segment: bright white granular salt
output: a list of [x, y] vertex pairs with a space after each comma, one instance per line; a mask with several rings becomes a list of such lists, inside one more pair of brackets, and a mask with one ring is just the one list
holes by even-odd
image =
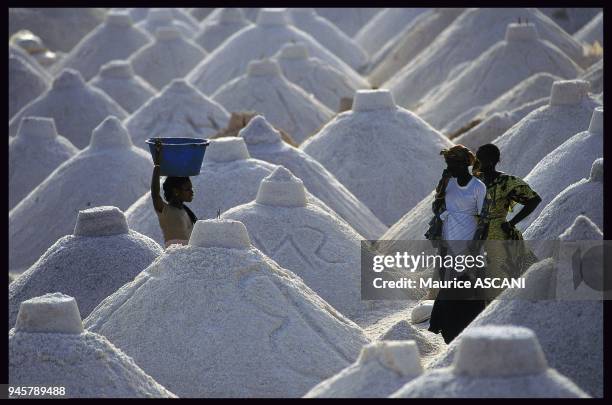
[[139, 76], [134, 73], [132, 67], [128, 61], [122, 61], [116, 60], [107, 63], [100, 68], [100, 72], [90, 82], [90, 84], [102, 90], [107, 94], [129, 113], [133, 113], [138, 108], [157, 93], [157, 90]]
[[222, 8], [214, 19], [206, 19], [202, 22], [200, 30], [194, 39], [195, 44], [196, 43], [208, 52], [212, 52], [214, 50], [230, 36], [251, 24], [249, 20], [246, 19], [242, 10], [238, 8]]
[[242, 29], [225, 42], [223, 47], [218, 47], [212, 52], [196, 67], [192, 71], [187, 78], [193, 84], [200, 90], [206, 94], [212, 94], [223, 85], [246, 72], [248, 63], [253, 60], [272, 57], [286, 42], [303, 42], [307, 47], [311, 55], [327, 62], [354, 80], [364, 80], [352, 68], [320, 44], [308, 34], [290, 25], [287, 20], [286, 11], [282, 9], [261, 9], [258, 15], [256, 24]]
[[109, 116], [92, 132], [90, 146], [63, 163], [9, 213], [9, 270], [25, 269], [33, 263], [54, 243], [61, 237], [73, 232], [76, 220], [76, 214], [80, 210], [103, 205], [112, 205], [124, 210], [149, 189], [152, 164], [150, 155], [142, 150], [133, 146], [128, 134], [117, 118]]
[[451, 367], [429, 371], [408, 383], [398, 391], [390, 396], [394, 398], [442, 398], [446, 397], [459, 398], [497, 398], [501, 397], [540, 398], [583, 398], [589, 396], [569, 379], [554, 369], [550, 368], [534, 331], [527, 328], [505, 324], [497, 326], [472, 327], [465, 330], [458, 344], [457, 354]]
[[207, 220], [196, 223], [188, 246], [172, 247], [132, 282], [127, 284], [105, 300], [84, 322], [88, 330], [102, 334], [135, 359], [144, 370], [165, 386], [182, 397], [294, 397], [303, 395], [308, 389], [352, 363], [368, 340], [361, 329], [326, 303], [297, 276], [279, 265], [250, 244], [246, 228], [239, 222], [227, 220]]
[[380, 336], [380, 340], [385, 341], [414, 341], [423, 361], [433, 355], [441, 349], [440, 345], [428, 332], [419, 329], [406, 320], [401, 320], [392, 326]]
[[[537, 73], [544, 72], [559, 76], [564, 79], [573, 79], [582, 73], [582, 69], [578, 66], [560, 50], [548, 42], [540, 39], [534, 24], [524, 24], [510, 23], [507, 28], [505, 40], [498, 42], [479, 56], [455, 77], [450, 78], [442, 84], [428, 93], [424, 98], [424, 104], [419, 107], [417, 111], [425, 120], [435, 127], [442, 129], [444, 133], [451, 133], [470, 121], [471, 117], [464, 117], [464, 122], [457, 122], [456, 117], [475, 107], [482, 107], [491, 102], [524, 80]], [[449, 127], [447, 125], [454, 120], [455, 124]]]
[[308, 56], [308, 51], [305, 45], [299, 43], [297, 44], [290, 43], [283, 46], [274, 57], [281, 68], [284, 76], [293, 83], [299, 86], [308, 93], [313, 95], [322, 103], [334, 112], [339, 110], [342, 98], [352, 98], [357, 89], [364, 89], [369, 87], [360, 82], [351, 81], [346, 76], [333, 67], [317, 58], [312, 58]]
[[13, 56], [9, 55], [8, 75], [9, 81], [9, 119], [13, 117], [21, 108], [45, 92], [49, 87], [49, 82], [47, 77], [41, 75], [25, 60], [17, 55]]
[[310, 390], [304, 398], [384, 398], [396, 391], [409, 381], [417, 377], [423, 372], [417, 347], [414, 341], [377, 341], [364, 346], [357, 361], [331, 378], [322, 382]]
[[580, 42], [592, 45], [597, 41], [603, 47], [603, 12], [599, 12], [594, 18], [573, 35], [574, 38]]
[[578, 215], [570, 227], [565, 230], [559, 237], [560, 240], [565, 241], [573, 241], [596, 240], [603, 240], [603, 234], [599, 227], [586, 216], [582, 215]]
[[54, 121], [50, 118], [34, 117], [25, 117], [21, 121], [17, 136], [9, 142], [9, 211], [50, 174], [57, 167], [80, 151], [67, 139], [57, 134]]
[[[341, 113], [326, 125], [323, 129], [301, 146], [302, 150], [317, 160], [325, 167], [358, 198], [369, 207], [376, 216], [386, 225], [391, 225], [421, 200], [434, 187], [444, 167], [444, 161], [439, 154], [442, 149], [453, 145], [450, 141], [413, 113], [395, 105], [393, 98], [388, 90], [359, 90], [356, 95], [352, 111]], [[410, 181], [406, 180], [410, 173], [419, 173]]]
[[[479, 8], [468, 10], [460, 16], [438, 36], [432, 43], [382, 86], [391, 89], [399, 105], [409, 108], [418, 107], [418, 103], [431, 89], [450, 78], [463, 67], [476, 58], [504, 37], [504, 33], [509, 23], [516, 22], [519, 17], [533, 23], [542, 39], [549, 41], [580, 65], [582, 58], [582, 47], [573, 38], [535, 8]], [[453, 75], [448, 74], [454, 70]]]
[[134, 26], [129, 14], [122, 12], [111, 12], [107, 13], [106, 20], [81, 40], [59, 64], [58, 69], [71, 68], [79, 71], [85, 79], [89, 80], [96, 75], [102, 65], [113, 60], [124, 60], [140, 48], [152, 40], [152, 37], [140, 29]]
[[365, 309], [360, 292], [361, 282], [360, 273], [361, 257], [360, 243], [361, 237], [347, 224], [314, 205], [307, 203], [304, 183], [284, 167], [279, 167], [262, 180], [255, 201], [234, 207], [223, 214], [223, 218], [241, 221], [247, 228], [254, 245], [264, 253], [285, 268], [290, 270], [302, 278], [307, 285], [344, 315], [352, 319]]
[[322, 45], [345, 62], [355, 70], [360, 71], [366, 67], [368, 63], [368, 55], [359, 45], [332, 23], [323, 17], [320, 17], [313, 8], [293, 8], [289, 10], [289, 17], [293, 25], [297, 28], [309, 34]]
[[540, 196], [543, 200], [525, 220], [520, 222], [522, 229], [526, 229], [531, 222], [536, 219], [542, 210], [560, 193], [570, 185], [581, 180], [590, 169], [594, 160], [603, 156], [603, 107], [597, 107], [593, 113], [588, 131], [581, 132], [573, 136], [543, 158], [524, 179]]
[[226, 126], [229, 119], [229, 114], [223, 107], [200, 92], [184, 80], [180, 79], [175, 79], [161, 90], [159, 94], [148, 101], [137, 110], [125, 121], [125, 125], [128, 130], [135, 146], [148, 150], [145, 140], [151, 137], [182, 137], [205, 138], [217, 132]]
[[176, 20], [173, 15], [172, 9], [164, 8], [149, 8], [146, 18], [136, 24], [136, 27], [146, 31], [150, 36], [155, 36], [158, 29], [163, 28], [173, 28], [180, 32], [181, 35], [186, 38], [192, 38], [195, 36], [196, 30], [184, 22], [179, 20]]
[[501, 157], [498, 169], [519, 177], [523, 177], [528, 174], [539, 161], [558, 146], [577, 133], [587, 129], [594, 109], [599, 104], [588, 96], [589, 83], [581, 80], [572, 80], [568, 81], [558, 81], [553, 84], [549, 105], [538, 108], [530, 113], [514, 126], [492, 142], [500, 148]]
[[248, 66], [246, 75], [241, 76], [220, 87], [211, 97], [230, 111], [255, 111], [264, 115], [275, 126], [287, 132], [298, 145], [322, 127], [332, 116], [333, 112], [313, 97], [309, 96], [303, 89], [287, 80], [282, 74], [280, 67], [274, 60], [265, 59], [260, 61], [251, 61]]
[[78, 148], [83, 148], [88, 145], [92, 130], [110, 115], [115, 116], [120, 119], [124, 119], [127, 115], [126, 111], [122, 108], [104, 92], [86, 83], [77, 71], [70, 69], [66, 69], [55, 79], [50, 89], [21, 109], [9, 122], [9, 135], [15, 135], [22, 118], [29, 116], [34, 116], [54, 118], [58, 132], [67, 138]]
[[330, 21], [352, 39], [362, 27], [367, 24], [369, 20], [384, 9], [382, 8], [361, 8], [359, 7], [343, 8], [324, 7], [315, 9], [318, 14]]
[[[42, 397], [90, 398], [117, 397], [176, 397], [143, 371], [133, 360], [116, 347], [103, 336], [83, 330], [81, 318], [77, 304], [73, 297], [58, 292], [37, 297], [23, 302], [19, 311], [18, 325], [9, 331], [9, 385], [20, 386], [56, 387], [58, 394], [49, 393]], [[63, 388], [63, 393], [59, 394], [59, 388]]]
[[115, 207], [97, 207], [78, 212], [74, 234], [63, 237], [47, 250], [40, 259], [9, 286], [9, 328], [13, 327], [19, 308], [20, 303], [30, 298], [54, 291], [60, 291], [76, 298], [79, 303], [82, 316], [86, 317], [102, 300], [114, 292], [124, 284], [132, 280], [162, 253], [160, 246], [150, 238], [128, 229], [126, 218], [121, 210]]
[[155, 33], [155, 40], [135, 53], [129, 58], [135, 72], [146, 80], [157, 89], [161, 89], [175, 78], [181, 79], [195, 67], [206, 56], [206, 52], [201, 48], [190, 40], [186, 39], [176, 28], [170, 27], [159, 27]]
[[351, 225], [362, 236], [367, 239], [376, 239], [385, 232], [386, 226], [380, 222], [368, 208], [360, 201], [326, 169], [318, 162], [302, 151], [282, 141], [280, 133], [269, 124], [263, 116], [255, 116], [239, 134], [244, 140], [252, 157], [283, 166], [304, 182], [305, 187]]

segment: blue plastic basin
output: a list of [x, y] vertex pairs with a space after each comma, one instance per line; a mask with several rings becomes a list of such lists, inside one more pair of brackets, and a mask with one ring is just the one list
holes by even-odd
[[199, 138], [167, 137], [162, 137], [158, 138], [150, 138], [146, 140], [152, 157], [155, 152], [155, 141], [159, 138], [162, 142], [162, 148], [160, 160], [160, 175], [165, 176], [186, 177], [198, 175], [200, 172], [206, 148], [209, 144], [208, 140]]

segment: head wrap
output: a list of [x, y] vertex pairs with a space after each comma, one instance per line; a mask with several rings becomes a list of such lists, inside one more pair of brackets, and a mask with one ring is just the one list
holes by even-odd
[[459, 159], [465, 161], [468, 166], [472, 166], [476, 161], [476, 157], [474, 153], [469, 149], [463, 145], [459, 144], [447, 149], [443, 149], [440, 153], [445, 159], [450, 158], [455, 159]]

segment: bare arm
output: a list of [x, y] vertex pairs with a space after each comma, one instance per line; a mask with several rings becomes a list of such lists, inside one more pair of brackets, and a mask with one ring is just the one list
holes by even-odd
[[156, 144], [156, 152], [154, 155], [154, 166], [151, 183], [151, 195], [153, 202], [154, 207], [157, 212], [161, 213], [163, 210], [164, 204], [162, 199], [160, 195], [160, 168], [159, 164], [161, 153], [161, 143]]
[[534, 211], [537, 206], [539, 205], [542, 200], [539, 196], [530, 199], [523, 207], [520, 212], [517, 213], [509, 222], [513, 226], [514, 226], [525, 218]]

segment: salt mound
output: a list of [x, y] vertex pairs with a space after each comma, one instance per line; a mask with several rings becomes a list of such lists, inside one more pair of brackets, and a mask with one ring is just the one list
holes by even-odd
[[9, 23], [9, 36], [18, 31], [24, 29], [30, 30], [35, 34], [44, 39], [46, 44], [50, 49], [68, 52], [87, 34], [103, 21], [106, 11], [102, 8], [10, 8], [8, 21]]
[[[103, 301], [84, 322], [88, 329], [105, 335], [130, 355], [152, 376], [182, 397], [300, 397], [311, 387], [354, 361], [362, 345], [368, 342], [361, 329], [332, 308], [291, 272], [284, 269], [251, 245], [243, 246], [249, 239], [244, 226], [228, 220], [209, 220], [196, 223], [189, 246], [171, 248], [134, 280]], [[222, 242], [218, 243], [206, 235], [214, 232]]]
[[90, 145], [61, 165], [23, 200], [9, 212], [9, 270], [26, 269], [39, 258], [56, 240], [65, 235], [72, 234], [75, 224], [78, 210], [104, 205], [112, 205], [124, 210], [150, 188], [151, 159], [149, 154], [133, 146], [127, 132], [116, 117], [108, 117], [92, 132]]
[[377, 398], [386, 397], [422, 373], [422, 368], [416, 344], [411, 341], [406, 342], [398, 341], [372, 342], [363, 347], [359, 357], [356, 362], [329, 379], [322, 382], [310, 390], [304, 397], [309, 398]]
[[263, 116], [255, 116], [239, 134], [244, 140], [251, 156], [274, 164], [281, 165], [288, 169], [303, 181], [306, 188], [345, 220], [360, 234], [367, 239], [376, 239], [386, 230], [386, 226], [379, 221], [370, 210], [328, 171], [321, 164], [299, 149], [283, 142], [279, 133], [266, 120]]
[[9, 56], [8, 74], [9, 80], [9, 118], [13, 117], [21, 108], [42, 94], [48, 89], [49, 85], [47, 78], [41, 75], [27, 62], [23, 59], [17, 56]]
[[324, 125], [333, 115], [332, 111], [306, 93], [303, 89], [284, 78], [277, 63], [271, 60], [251, 61], [246, 74], [235, 79], [224, 85], [212, 95], [213, 99], [221, 104], [230, 111], [256, 111], [266, 116], [274, 126], [278, 127], [289, 133], [298, 145]]
[[355, 35], [355, 41], [370, 55], [374, 54], [390, 40], [396, 36], [399, 32], [403, 31], [414, 21], [417, 16], [428, 11], [428, 8], [387, 8], [377, 14], [366, 23]]
[[161, 28], [173, 28], [181, 33], [180, 34], [186, 38], [191, 38], [195, 36], [196, 32], [194, 29], [184, 22], [174, 19], [172, 9], [164, 8], [149, 8], [145, 18], [136, 24], [136, 27], [145, 31], [152, 36], [157, 36], [157, 31]]
[[348, 8], [340, 8], [324, 7], [315, 9], [318, 14], [330, 21], [351, 38], [353, 38], [360, 28], [367, 24], [369, 20], [384, 9], [371, 7], [363, 8], [354, 7]]
[[581, 180], [590, 169], [594, 160], [603, 157], [603, 107], [596, 107], [593, 113], [588, 131], [581, 132], [573, 136], [543, 158], [531, 171], [524, 180], [541, 196], [542, 201], [525, 221], [520, 222], [524, 230], [555, 197], [570, 185]]
[[162, 88], [175, 78], [182, 78], [194, 68], [206, 55], [205, 51], [191, 41], [184, 38], [178, 30], [172, 27], [160, 27], [155, 33], [155, 40], [132, 55], [130, 61], [135, 72], [146, 80], [152, 85], [158, 89]]
[[582, 43], [593, 44], [597, 41], [603, 47], [603, 12], [599, 12], [594, 18], [573, 35], [576, 40]]
[[539, 161], [558, 146], [577, 133], [585, 130], [588, 126], [594, 109], [599, 104], [587, 96], [588, 82], [580, 80], [572, 80], [568, 81], [558, 81], [553, 84], [549, 105], [541, 107], [533, 111], [502, 135], [492, 142], [500, 148], [501, 156], [499, 169], [516, 176], [523, 177], [528, 174]]
[[116, 397], [177, 397], [160, 385], [135, 364], [133, 360], [102, 336], [83, 330], [81, 318], [77, 304], [73, 297], [59, 293], [53, 293], [30, 299], [21, 303], [16, 328], [9, 330], [9, 384], [17, 386], [41, 386], [64, 387], [63, 397], [69, 398]]
[[391, 89], [399, 105], [409, 108], [414, 108], [427, 92], [450, 77], [449, 73], [453, 70], [458, 73], [461, 64], [470, 62], [478, 57], [503, 37], [508, 24], [516, 21], [519, 16], [534, 24], [541, 38], [550, 42], [572, 59], [580, 64], [583, 57], [580, 44], [535, 8], [479, 8], [468, 10], [462, 14], [449, 26], [422, 52], [382, 86]]
[[439, 34], [443, 31], [462, 13], [467, 9], [464, 8], [433, 8], [416, 16], [408, 28], [403, 31], [379, 50], [377, 50], [371, 58], [371, 64], [372, 68], [368, 78], [370, 83], [374, 86], [380, 87], [384, 82], [388, 80], [403, 67], [416, 58], [419, 53], [432, 43]]
[[[185, 24], [193, 30], [197, 30], [199, 25], [198, 26], [198, 21], [183, 9], [179, 8], [165, 8], [164, 10], [171, 10], [171, 16], [174, 20], [179, 21]], [[159, 10], [161, 9], [144, 8], [139, 7], [135, 8], [131, 8], [127, 9], [134, 22], [140, 22], [146, 19], [148, 15], [150, 10]]]
[[79, 71], [85, 79], [89, 80], [96, 75], [102, 65], [113, 60], [123, 60], [128, 59], [130, 55], [152, 40], [151, 36], [133, 25], [131, 18], [126, 12], [107, 12], [105, 21], [83, 38], [59, 64], [58, 69], [70, 68]]
[[90, 84], [102, 90], [107, 94], [129, 113], [133, 113], [136, 110], [149, 99], [157, 93], [157, 90], [140, 77], [135, 74], [130, 63], [126, 61], [115, 60], [105, 64], [100, 68], [100, 72], [90, 82]]
[[281, 68], [284, 76], [290, 81], [300, 87], [308, 93], [313, 95], [322, 103], [334, 112], [339, 108], [342, 98], [352, 98], [356, 90], [362, 88], [368, 88], [360, 82], [351, 81], [342, 73], [333, 67], [317, 58], [312, 58], [308, 57], [308, 49], [302, 44], [286, 44], [281, 49], [274, 57]]
[[361, 300], [360, 255], [360, 236], [347, 224], [314, 205], [306, 203], [306, 195], [303, 182], [283, 167], [278, 167], [267, 177], [262, 180], [256, 199], [246, 204], [234, 207], [223, 214], [223, 218], [233, 219], [244, 223], [249, 231], [255, 246], [282, 266], [290, 270], [299, 276], [318, 294], [335, 308], [348, 317], [353, 318], [365, 308]]
[[578, 215], [570, 227], [563, 232], [559, 237], [560, 240], [565, 241], [597, 240], [603, 240], [603, 233], [589, 218], [583, 215]]
[[65, 54], [56, 53], [49, 50], [40, 37], [36, 36], [30, 30], [21, 30], [10, 36], [9, 43], [21, 48], [27, 52], [31, 57], [31, 59], [36, 60], [40, 66], [44, 66], [46, 68], [56, 63]]
[[52, 78], [48, 71], [40, 65], [38, 61], [27, 52], [19, 46], [16, 46], [9, 42], [9, 57], [18, 57], [36, 71], [39, 75], [45, 79], [50, 82]]
[[450, 128], [446, 127], [455, 117], [475, 107], [483, 106], [491, 102], [524, 80], [539, 72], [546, 72], [567, 79], [575, 78], [583, 71], [558, 48], [546, 41], [540, 40], [534, 24], [522, 24], [510, 23], [507, 28], [505, 40], [497, 43], [487, 50], [456, 76], [450, 79], [424, 96], [425, 103], [418, 109], [419, 114], [436, 128], [445, 128], [445, 134], [452, 132], [471, 120], [466, 119]]
[[208, 19], [202, 22], [200, 31], [194, 39], [195, 42], [208, 52], [211, 52], [232, 35], [251, 24], [245, 17], [241, 9], [237, 8], [221, 8], [216, 18], [209, 21]]
[[32, 117], [24, 117], [21, 122], [17, 135], [9, 144], [9, 211], [26, 196], [52, 172], [56, 167], [76, 154], [79, 150], [65, 138], [57, 134], [54, 121], [50, 118]]
[[366, 67], [368, 63], [368, 56], [364, 50], [354, 41], [331, 22], [323, 17], [320, 17], [313, 8], [292, 8], [289, 12], [289, 17], [293, 25], [300, 30], [310, 35], [318, 42], [357, 71], [360, 71]]
[[130, 116], [125, 123], [135, 145], [141, 148], [147, 148], [145, 140], [151, 137], [183, 137], [206, 138], [227, 125], [229, 114], [223, 107], [200, 92], [184, 80], [176, 79], [164, 87], [158, 95], [150, 99]]
[[[391, 225], [423, 198], [437, 181], [444, 166], [439, 154], [442, 149], [453, 145], [450, 141], [413, 113], [397, 106], [388, 90], [362, 91], [357, 92], [352, 111], [339, 114], [318, 133], [301, 146], [302, 150], [316, 159], [331, 172], [385, 224]], [[405, 173], [419, 173], [418, 179], [413, 182], [405, 182]]]
[[587, 215], [599, 228], [603, 228], [603, 157], [593, 161], [590, 176], [570, 185], [547, 204], [536, 219], [532, 222], [524, 233], [524, 239], [545, 240], [553, 240], [562, 232], [570, 226], [574, 218], [578, 215]]
[[567, 32], [571, 34], [575, 34], [580, 29], [586, 25], [590, 20], [596, 16], [598, 12], [602, 10], [601, 8], [576, 7], [574, 8], [539, 8], [544, 14], [548, 16], [562, 28]]
[[[432, 341], [431, 337], [412, 325], [407, 320], [401, 320], [388, 329], [379, 339], [383, 341], [414, 341], [422, 358], [431, 355], [439, 349], [436, 344]], [[390, 391], [387, 395], [391, 393]]]
[[76, 71], [71, 69], [65, 69], [55, 79], [51, 88], [39, 97], [28, 104], [15, 115], [9, 122], [9, 135], [15, 135], [22, 118], [29, 116], [35, 116], [53, 118], [59, 133], [66, 137], [77, 147], [83, 149], [89, 142], [91, 131], [107, 117], [111, 115], [121, 119], [125, 118], [128, 114], [121, 107], [104, 92], [85, 83], [82, 76]]
[[601, 93], [603, 90], [603, 59], [594, 64], [579, 77], [584, 80], [589, 81], [591, 85], [590, 88], [592, 93]]
[[307, 34], [288, 24], [285, 9], [260, 9], [256, 24], [244, 28], [226, 41], [223, 47], [218, 47], [205, 58], [187, 77], [190, 83], [194, 84], [198, 89], [206, 94], [212, 94], [223, 85], [246, 72], [248, 63], [253, 60], [272, 57], [286, 42], [303, 42], [307, 47], [311, 55], [327, 62], [354, 80], [364, 80], [353, 69]]
[[512, 397], [529, 398], [581, 398], [590, 397], [569, 379], [547, 365], [546, 359], [534, 332], [528, 328], [506, 325], [469, 328], [462, 334], [463, 338], [459, 343], [457, 356], [451, 367], [430, 371], [406, 384], [403, 388], [390, 396], [394, 398], [429, 398], [433, 397], [486, 398]]
[[208, 7], [204, 7], [200, 8], [196, 8], [186, 9], [189, 10], [189, 14], [197, 20], [202, 21], [215, 10], [216, 10], [216, 8]]
[[129, 230], [124, 213], [116, 207], [98, 207], [80, 211], [77, 217], [74, 233], [63, 237], [47, 250], [40, 259], [9, 286], [9, 329], [14, 325], [21, 302], [48, 292], [61, 291], [76, 298], [80, 304], [82, 316], [86, 316], [105, 298], [114, 292], [125, 283], [130, 281], [155, 260], [162, 250], [158, 244], [149, 238], [136, 232]]

